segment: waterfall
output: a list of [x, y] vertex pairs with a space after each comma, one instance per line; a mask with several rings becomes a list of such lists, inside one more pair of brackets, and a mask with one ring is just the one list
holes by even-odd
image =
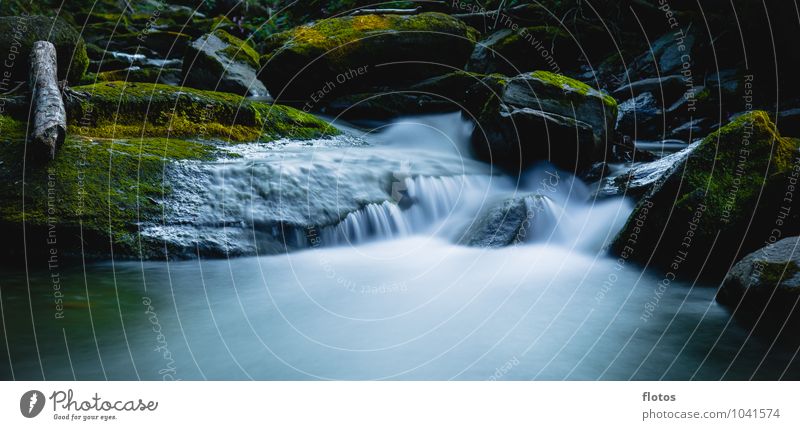
[[339, 223], [322, 229], [321, 237], [323, 245], [337, 245], [361, 243], [371, 239], [389, 239], [433, 231], [436, 226], [451, 217], [460, 219], [463, 212], [469, 212], [475, 200], [473, 196], [476, 190], [485, 190], [489, 182], [489, 177], [465, 176], [448, 177], [425, 177], [404, 178], [393, 185], [392, 199], [381, 203], [368, 204], [362, 209], [350, 213]]

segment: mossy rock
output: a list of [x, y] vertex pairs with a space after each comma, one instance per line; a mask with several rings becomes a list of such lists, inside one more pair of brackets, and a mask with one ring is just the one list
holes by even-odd
[[188, 46], [183, 63], [183, 72], [186, 85], [202, 89], [229, 92], [242, 95], [264, 96], [268, 94], [263, 84], [258, 80], [256, 75], [259, 65], [259, 56], [252, 47], [246, 42], [218, 29], [197, 39]]
[[473, 88], [476, 99], [469, 104], [478, 123], [472, 134], [473, 148], [478, 156], [516, 174], [538, 160], [548, 160], [566, 169], [577, 172], [583, 171], [604, 154], [616, 120], [617, 104], [613, 98], [579, 81], [547, 71], [537, 71], [508, 78], [492, 74], [483, 80], [484, 86]]
[[570, 35], [560, 28], [553, 26], [535, 26], [523, 28], [517, 31], [506, 29], [498, 31], [476, 45], [467, 66], [467, 70], [480, 73], [499, 73], [507, 75], [514, 75], [535, 70], [550, 70], [558, 72], [575, 68], [579, 63], [581, 52], [578, 44]]
[[325, 104], [322, 110], [327, 114], [341, 115], [347, 118], [362, 119], [389, 119], [412, 114], [422, 114], [448, 112], [460, 110], [469, 111], [468, 106], [472, 97], [471, 91], [476, 91], [485, 86], [483, 82], [486, 76], [462, 71], [457, 71], [445, 75], [433, 77], [416, 83], [405, 88], [377, 89], [373, 92], [350, 94], [336, 98]]
[[716, 298], [720, 303], [736, 309], [736, 314], [747, 319], [759, 319], [763, 322], [770, 322], [782, 325], [793, 315], [800, 316], [800, 309], [793, 309], [800, 298], [800, 248], [798, 243], [800, 237], [789, 237], [766, 246], [749, 254], [733, 266], [726, 276]]
[[85, 136], [114, 138], [147, 136], [156, 137], [178, 137], [220, 139], [235, 141], [266, 141], [281, 138], [305, 139], [338, 134], [338, 130], [312, 115], [289, 107], [248, 100], [238, 95], [158, 84], [115, 82], [108, 82], [73, 88], [83, 95], [82, 100], [68, 104], [69, 132]]
[[668, 270], [677, 277], [695, 278], [703, 267], [703, 275], [718, 279], [740, 257], [762, 246], [776, 231], [783, 236], [798, 234], [797, 203], [784, 201], [785, 193], [800, 174], [800, 141], [782, 137], [766, 112], [754, 111], [745, 114], [705, 138], [684, 161], [670, 169], [636, 206], [628, 221], [611, 246], [612, 253], [635, 262], [646, 263]]
[[[159, 202], [170, 193], [170, 184], [164, 178], [170, 164], [177, 161], [202, 160], [213, 158], [216, 149], [213, 145], [183, 140], [156, 138], [121, 140], [69, 137], [60, 148], [56, 158], [48, 163], [22, 162], [26, 139], [7, 140], [0, 148], [0, 225], [5, 233], [6, 244], [4, 255], [20, 254], [27, 251], [29, 256], [48, 253], [50, 249], [57, 249], [58, 256], [95, 256], [108, 257], [114, 249], [115, 256], [129, 257], [138, 256], [137, 224], [157, 219], [162, 210]], [[24, 224], [27, 248], [23, 244], [22, 228]]]
[[[463, 68], [475, 44], [477, 31], [456, 19], [442, 13], [423, 13], [409, 16], [391, 15], [368, 15], [326, 19], [292, 29], [287, 34], [275, 36], [275, 40], [282, 42], [281, 47], [261, 58], [262, 68], [261, 79], [274, 97], [280, 99], [308, 101], [314, 93], [327, 88], [327, 92], [340, 94], [371, 86], [389, 86], [440, 75]], [[363, 68], [365, 73], [351, 73]]]
[[100, 72], [95, 75], [91, 76], [90, 82], [105, 82], [122, 81], [127, 82], [150, 83], [172, 84], [181, 82], [181, 70], [168, 68], [146, 68], [132, 67], [127, 69], [116, 70]]
[[84, 41], [80, 34], [62, 19], [35, 15], [33, 16], [20, 16], [0, 17], [0, 45], [5, 46], [6, 62], [13, 62], [13, 67], [9, 68], [12, 75], [12, 80], [27, 81], [29, 77], [29, 55], [34, 42], [41, 40], [47, 40], [53, 43], [56, 49], [59, 79], [66, 79], [73, 84], [80, 81], [87, 69], [89, 62]]

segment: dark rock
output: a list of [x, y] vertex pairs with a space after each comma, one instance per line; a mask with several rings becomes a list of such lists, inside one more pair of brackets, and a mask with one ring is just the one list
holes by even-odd
[[[703, 276], [720, 277], [739, 256], [757, 249], [770, 235], [779, 222], [784, 234], [795, 234], [800, 226], [793, 203], [784, 203], [782, 196], [800, 174], [800, 154], [797, 141], [781, 137], [767, 114], [762, 111], [754, 111], [742, 116], [704, 139], [685, 160], [669, 168], [638, 204], [611, 247], [613, 253], [631, 261], [651, 264], [668, 270], [677, 277], [695, 277], [703, 267]], [[740, 151], [746, 146], [747, 152]]]
[[[683, 72], [683, 59], [688, 58], [694, 60], [702, 58], [697, 53], [701, 50], [699, 43], [701, 37], [694, 28], [688, 28], [683, 30], [682, 34], [675, 30], [666, 33], [652, 42], [649, 49], [638, 56], [628, 66], [626, 71], [631, 79], [640, 79], [648, 77], [673, 75]], [[679, 44], [684, 49], [678, 49]]]
[[709, 131], [710, 120], [706, 118], [695, 118], [671, 130], [669, 134], [670, 137], [676, 139], [691, 141], [704, 137]]
[[438, 13], [423, 13], [418, 15], [368, 15], [326, 19], [292, 29], [285, 37], [279, 37], [283, 42], [279, 48], [263, 57], [261, 79], [275, 99], [305, 102], [321, 92], [325, 95], [353, 93], [365, 88], [396, 85], [445, 74], [464, 67], [473, 49], [478, 32], [457, 19]]
[[490, 121], [480, 121], [472, 134], [473, 148], [477, 157], [512, 172], [519, 172], [537, 161], [546, 160], [562, 168], [572, 171], [579, 171], [588, 167], [595, 158], [596, 144], [591, 125], [571, 117], [529, 108], [514, 108], [503, 105], [498, 113], [494, 114]]
[[679, 75], [669, 75], [660, 77], [643, 79], [623, 85], [612, 92], [614, 98], [626, 100], [638, 96], [643, 93], [651, 93], [658, 101], [666, 106], [669, 106], [683, 96], [687, 89], [683, 77]]
[[784, 110], [778, 113], [778, 117], [776, 122], [783, 134], [794, 137], [800, 137], [800, 108], [793, 108], [791, 109]]
[[486, 76], [462, 71], [457, 71], [446, 75], [433, 77], [403, 88], [377, 88], [367, 92], [338, 97], [329, 102], [323, 100], [322, 108], [318, 108], [312, 103], [307, 103], [303, 108], [308, 111], [319, 110], [328, 114], [336, 113], [348, 117], [354, 117], [372, 119], [387, 119], [411, 114], [436, 113], [461, 110], [469, 111], [470, 90], [474, 87], [487, 85], [483, 83]]
[[618, 113], [616, 130], [621, 133], [632, 136], [633, 140], [648, 139], [653, 139], [657, 138], [663, 134], [663, 115], [660, 106], [654, 96], [649, 92], [643, 92], [634, 98], [624, 101], [618, 105]]
[[212, 33], [206, 34], [189, 45], [183, 63], [183, 73], [186, 85], [197, 88], [234, 93], [239, 95], [264, 96], [268, 94], [263, 84], [258, 80], [256, 75], [259, 65], [258, 55], [250, 45], [222, 30], [216, 30]]
[[532, 223], [536, 213], [543, 211], [541, 196], [535, 195], [529, 195], [506, 199], [493, 206], [489, 207], [485, 212], [479, 215], [476, 221], [464, 235], [461, 240], [463, 244], [470, 246], [494, 248], [504, 247], [523, 242], [531, 235]]
[[596, 193], [597, 197], [607, 197], [621, 195], [625, 195], [630, 197], [639, 198], [649, 192], [664, 175], [668, 171], [678, 164], [683, 163], [689, 155], [700, 143], [695, 143], [678, 152], [671, 154], [659, 159], [632, 167], [616, 175], [606, 177], [600, 184]]
[[719, 302], [737, 309], [737, 314], [782, 323], [793, 313], [800, 314], [800, 237], [790, 237], [769, 245], [751, 253], [735, 264], [727, 274], [716, 298]]
[[539, 26], [535, 27], [520, 28], [517, 32], [507, 28], [496, 32], [477, 44], [471, 56], [466, 70], [483, 74], [498, 73], [513, 76], [524, 72], [536, 70], [559, 70], [576, 68], [580, 55], [580, 50], [577, 44], [567, 33], [555, 26]]
[[[0, 18], [0, 45], [6, 47], [8, 53], [3, 60], [7, 68], [7, 72], [11, 74], [11, 80], [20, 81], [27, 81], [29, 77], [29, 56], [34, 42], [42, 40], [51, 42], [55, 46], [58, 65], [58, 79], [66, 79], [73, 84], [80, 81], [87, 69], [89, 62], [84, 41], [79, 33], [62, 19], [42, 16], [9, 16]], [[8, 67], [9, 62], [12, 66]]]
[[538, 71], [521, 75], [502, 82], [502, 90], [483, 104], [472, 138], [473, 147], [478, 157], [514, 172], [518, 172], [537, 160], [549, 160], [560, 167], [574, 171], [582, 171], [606, 151], [605, 146], [616, 118], [617, 108], [614, 99], [578, 81], [548, 72]]

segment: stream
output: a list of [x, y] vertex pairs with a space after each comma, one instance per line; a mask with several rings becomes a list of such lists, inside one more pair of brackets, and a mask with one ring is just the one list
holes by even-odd
[[[800, 367], [792, 362], [797, 351], [753, 335], [714, 300], [717, 286], [674, 281], [661, 293], [659, 275], [608, 256], [602, 250], [623, 225], [634, 203], [621, 197], [592, 200], [590, 187], [571, 175], [546, 164], [535, 166], [519, 178], [511, 178], [468, 156], [469, 125], [458, 113], [405, 118], [364, 128], [341, 124], [344, 136], [320, 141], [238, 144], [229, 149], [235, 156], [207, 162], [177, 163], [168, 171], [173, 192], [164, 202], [163, 222], [140, 226], [142, 239], [167, 246], [172, 258], [156, 261], [72, 262], [56, 270], [0, 270], [1, 323], [0, 379], [94, 380], [297, 379], [636, 380], [799, 379]], [[188, 258], [198, 254], [229, 258]]]

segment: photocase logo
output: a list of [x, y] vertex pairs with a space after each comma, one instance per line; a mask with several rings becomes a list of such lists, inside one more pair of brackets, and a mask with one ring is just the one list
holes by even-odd
[[43, 409], [45, 405], [45, 398], [43, 393], [37, 390], [30, 390], [22, 395], [20, 402], [20, 410], [23, 416], [27, 418], [32, 418], [37, 416]]

